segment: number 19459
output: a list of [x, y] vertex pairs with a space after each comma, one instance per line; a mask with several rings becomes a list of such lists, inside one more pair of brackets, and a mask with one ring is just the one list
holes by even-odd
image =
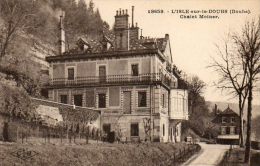
[[149, 12], [147, 13], [163, 13], [165, 12], [161, 9], [152, 9], [147, 11]]

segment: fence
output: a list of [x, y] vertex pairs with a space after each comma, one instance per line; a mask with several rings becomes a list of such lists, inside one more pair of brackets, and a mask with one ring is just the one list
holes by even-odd
[[166, 165], [177, 166], [186, 161], [193, 155], [199, 151], [200, 151], [201, 147], [197, 144], [187, 144], [187, 147], [185, 147], [179, 150], [174, 152], [172, 155], [173, 156], [166, 161], [167, 162], [160, 164], [162, 165]]
[[88, 143], [90, 139], [91, 140], [95, 140], [97, 142], [101, 140], [102, 140], [102, 134], [100, 130], [96, 128], [85, 125], [86, 126], [65, 126], [51, 127], [39, 125], [32, 125], [31, 123], [19, 121], [13, 121], [15, 122], [11, 122], [5, 123], [4, 128], [5, 136], [5, 140], [21, 143], [37, 143], [35, 144], [42, 143], [62, 144], [65, 143]]

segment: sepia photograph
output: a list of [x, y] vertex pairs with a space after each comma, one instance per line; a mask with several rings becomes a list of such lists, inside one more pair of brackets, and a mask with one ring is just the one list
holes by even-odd
[[0, 0], [0, 166], [260, 166], [260, 0], [254, 0], [74, 0]]

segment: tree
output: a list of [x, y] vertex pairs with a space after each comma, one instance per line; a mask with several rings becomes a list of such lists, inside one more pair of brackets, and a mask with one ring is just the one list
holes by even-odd
[[247, 63], [248, 63], [237, 49], [235, 45], [235, 40], [230, 36], [228, 36], [228, 39], [223, 42], [225, 46], [221, 47], [220, 45], [216, 45], [217, 49], [217, 52], [220, 58], [221, 59], [217, 60], [214, 58], [212, 59], [213, 63], [210, 67], [214, 68], [217, 73], [218, 73], [219, 77], [218, 81], [215, 84], [216, 87], [221, 89], [222, 90], [226, 90], [232, 95], [234, 95], [234, 97], [238, 97], [239, 108], [240, 124], [240, 131], [239, 135], [240, 147], [244, 147], [244, 127], [243, 123], [244, 107], [247, 97], [248, 93], [248, 89], [247, 87], [248, 83], [247, 74], [247, 66], [246, 68]]
[[184, 130], [191, 129], [198, 135], [201, 137], [205, 137], [206, 135], [208, 124], [211, 120], [208, 107], [205, 100], [203, 96], [203, 91], [206, 85], [198, 76], [193, 76], [188, 80], [190, 81], [184, 81], [186, 80], [182, 79], [183, 83], [182, 87], [183, 86], [188, 88], [188, 99], [190, 104], [189, 111], [189, 121], [185, 121], [183, 127]]
[[2, 77], [6, 80], [10, 80], [15, 82], [17, 87], [23, 87], [29, 95], [36, 96], [40, 95], [40, 84], [41, 74], [40, 70], [41, 70], [40, 66], [34, 61], [30, 58], [31, 54], [29, 54], [30, 46], [31, 46], [24, 37], [16, 37], [9, 46], [10, 52], [9, 50], [8, 56], [4, 56], [0, 62], [0, 72], [4, 74]]
[[14, 39], [18, 33], [28, 28], [29, 28], [29, 24], [32, 20], [33, 2], [29, 3], [29, 1], [9, 0], [4, 0], [0, 1], [0, 14], [3, 20], [4, 20], [0, 28], [0, 38], [1, 36], [0, 45], [0, 60], [6, 55], [8, 54], [8, 48], [11, 43]]
[[219, 51], [223, 63], [219, 62], [215, 60], [212, 67], [215, 67], [222, 77], [219, 81], [221, 88], [233, 89], [230, 91], [234, 93], [239, 97], [239, 106], [241, 114], [240, 113], [241, 118], [240, 122], [242, 127], [243, 121], [242, 123], [243, 107], [247, 98], [247, 123], [245, 155], [245, 162], [250, 165], [251, 135], [251, 126], [252, 108], [253, 94], [253, 90], [259, 78], [260, 66], [260, 21], [258, 20], [257, 22], [253, 21], [246, 23], [242, 30], [241, 34], [235, 33], [231, 36], [233, 46], [230, 50], [226, 42], [224, 47], [224, 51]]
[[88, 11], [92, 14], [94, 13], [94, 5], [93, 0], [90, 0], [89, 5]]
[[247, 133], [245, 153], [245, 162], [247, 162], [250, 166], [250, 162], [251, 140], [251, 126], [252, 108], [253, 94], [253, 90], [255, 86], [256, 80], [257, 82], [259, 78], [260, 66], [260, 17], [257, 22], [253, 21], [249, 22], [246, 23], [242, 30], [242, 34], [238, 36], [238, 34], [233, 36], [234, 39], [242, 59], [244, 59], [246, 66], [247, 70], [248, 88], [248, 96], [247, 100], [248, 104], [247, 113]]
[[203, 89], [205, 88], [206, 84], [201, 80], [200, 80], [198, 76], [194, 76], [190, 78], [192, 79], [188, 82], [188, 97], [191, 104], [191, 110], [190, 114], [193, 114], [194, 110], [194, 107], [198, 106], [201, 102], [205, 102], [205, 99], [201, 100], [202, 92], [203, 94]]
[[26, 33], [31, 32], [37, 29], [37, 23], [34, 18], [40, 12], [34, 9], [38, 8], [37, 7], [37, 3], [33, 1], [27, 0], [22, 1], [16, 0], [12, 0], [8, 1], [6, 0], [4, 1], [0, 1], [0, 11], [2, 19], [3, 20], [0, 29], [1, 29], [0, 34], [2, 40], [0, 40], [0, 72], [3, 73], [2, 77], [6, 80], [10, 80], [14, 81], [18, 87], [22, 87], [26, 90], [29, 95], [38, 96], [40, 91], [40, 65], [31, 59], [30, 49], [33, 47], [34, 39]]

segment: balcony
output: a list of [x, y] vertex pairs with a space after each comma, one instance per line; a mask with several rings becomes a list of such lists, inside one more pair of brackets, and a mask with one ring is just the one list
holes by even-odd
[[152, 73], [148, 74], [141, 74], [137, 76], [127, 75], [115, 75], [99, 76], [79, 77], [75, 77], [74, 79], [62, 78], [55, 78], [50, 80], [47, 86], [51, 87], [64, 86], [68, 87], [77, 86], [96, 86], [117, 85], [128, 85], [149, 84], [161, 84], [169, 88], [172, 86], [173, 82], [166, 76], [162, 74], [158, 73]]

